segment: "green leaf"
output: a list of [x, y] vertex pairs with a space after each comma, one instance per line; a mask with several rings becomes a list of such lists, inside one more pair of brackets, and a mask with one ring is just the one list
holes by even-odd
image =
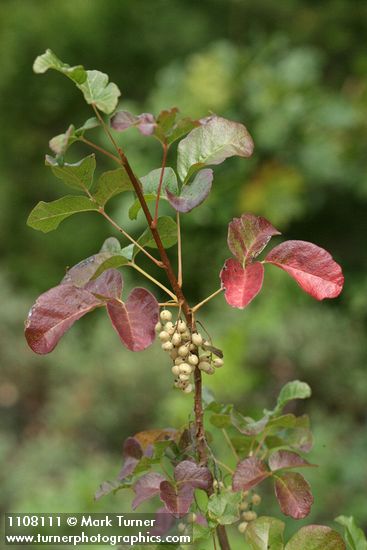
[[27, 223], [30, 227], [47, 233], [57, 228], [62, 221], [74, 214], [85, 211], [94, 211], [98, 210], [97, 206], [89, 199], [83, 196], [66, 196], [62, 198], [48, 203], [41, 201], [36, 206], [31, 212], [28, 218]]
[[345, 550], [346, 546], [341, 536], [337, 532], [326, 526], [310, 525], [300, 529], [290, 540], [285, 546], [285, 550]]
[[[177, 226], [175, 221], [171, 217], [167, 216], [163, 216], [157, 219], [157, 228], [161, 238], [163, 244], [166, 249], [176, 244], [177, 240]], [[157, 248], [157, 246], [149, 228], [148, 227], [140, 237], [139, 236], [138, 242], [141, 246], [151, 248]], [[138, 247], [134, 246], [134, 256], [136, 256], [140, 250]]]
[[198, 523], [194, 523], [193, 526], [193, 541], [195, 542], [207, 540], [212, 534], [212, 531], [208, 526], [202, 525]]
[[[161, 168], [152, 171], [140, 179], [143, 191], [146, 201], [152, 201], [156, 199], [158, 190], [161, 173]], [[160, 198], [167, 201], [166, 189], [175, 194], [178, 192], [177, 179], [176, 175], [173, 169], [169, 167], [166, 167], [163, 175], [161, 193]], [[136, 200], [129, 210], [129, 215], [130, 219], [136, 219], [141, 207], [140, 202], [137, 198]]]
[[212, 414], [210, 418], [210, 423], [214, 426], [218, 428], [225, 428], [230, 426], [231, 424], [231, 419], [230, 415], [222, 414]]
[[179, 143], [178, 150], [178, 173], [182, 181], [187, 181], [194, 172], [207, 165], [214, 165], [222, 163], [227, 158], [233, 156], [247, 157], [251, 156], [253, 149], [253, 143], [252, 139], [244, 125], [216, 116], [211, 116], [199, 127], [194, 129]]
[[341, 515], [334, 520], [345, 528], [345, 538], [349, 546], [350, 550], [367, 550], [367, 540], [365, 535], [363, 531], [357, 526], [353, 517], [351, 516], [349, 517]]
[[284, 546], [283, 539], [283, 534], [285, 526], [284, 522], [274, 518], [263, 516], [249, 523], [245, 533], [246, 542], [250, 545], [251, 550], [283, 550]]
[[119, 96], [121, 95], [120, 91], [116, 84], [110, 82], [107, 74], [94, 70], [86, 70], [80, 65], [72, 67], [62, 62], [51, 50], [47, 50], [43, 55], [37, 57], [33, 66], [34, 73], [45, 73], [48, 69], [52, 69], [62, 73], [72, 80], [82, 92], [87, 103], [93, 104], [101, 111], [107, 114], [112, 113], [117, 105]]
[[277, 414], [282, 411], [285, 405], [290, 401], [296, 399], [305, 399], [311, 397], [311, 388], [307, 383], [296, 380], [297, 381], [292, 381], [286, 384], [281, 390], [277, 400], [277, 404], [273, 412]]
[[101, 111], [107, 114], [113, 113], [118, 103], [118, 98], [120, 97], [121, 93], [116, 84], [109, 81], [108, 75], [102, 72], [94, 70], [87, 70], [87, 78], [82, 84], [78, 86], [83, 93], [85, 99], [88, 104], [93, 104]]
[[52, 151], [59, 157], [64, 155], [69, 147], [75, 142], [79, 140], [84, 134], [86, 130], [92, 129], [99, 126], [99, 120], [95, 117], [90, 117], [80, 128], [76, 129], [74, 125], [70, 125], [66, 132], [58, 135], [52, 138], [49, 142], [49, 146]]
[[312, 433], [310, 429], [310, 422], [307, 414], [299, 417], [294, 417], [294, 423], [290, 426], [280, 426], [277, 428], [269, 429], [269, 433], [274, 433], [277, 435], [271, 435], [266, 438], [266, 444], [268, 449], [282, 448], [287, 447], [291, 449], [295, 449], [307, 452], [311, 450], [313, 442]]
[[133, 191], [133, 188], [129, 178], [124, 168], [119, 168], [117, 169], [108, 171], [103, 173], [98, 180], [93, 196], [95, 200], [100, 206], [104, 206], [111, 198], [123, 192], [129, 191]]
[[91, 154], [78, 162], [71, 164], [65, 163], [61, 165], [52, 157], [46, 154], [45, 162], [46, 166], [50, 166], [55, 176], [63, 181], [67, 185], [75, 189], [81, 189], [85, 191], [91, 187], [96, 166], [95, 155]]
[[65, 75], [73, 81], [78, 85], [82, 84], [87, 78], [87, 74], [83, 66], [80, 65], [72, 67], [68, 64], [64, 63], [48, 48], [45, 53], [37, 57], [33, 65], [33, 71], [38, 74], [45, 73], [49, 69], [53, 69], [58, 71]]
[[209, 499], [208, 504], [208, 512], [210, 519], [222, 525], [227, 525], [236, 522], [239, 518], [239, 505], [241, 501], [241, 493], [225, 492], [218, 494], [212, 494]]

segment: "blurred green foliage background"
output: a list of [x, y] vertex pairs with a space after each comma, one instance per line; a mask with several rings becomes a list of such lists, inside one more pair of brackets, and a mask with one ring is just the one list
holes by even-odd
[[[55, 73], [36, 77], [32, 72], [32, 60], [50, 46], [63, 61], [105, 71], [122, 89], [121, 108], [137, 113], [178, 106], [183, 114], [202, 117], [212, 111], [246, 124], [257, 146], [251, 160], [231, 159], [215, 169], [215, 184], [210, 200], [183, 220], [185, 289], [193, 303], [218, 288], [218, 272], [229, 253], [226, 247], [227, 222], [247, 210], [266, 217], [289, 238], [310, 240], [328, 249], [344, 267], [346, 282], [344, 294], [336, 301], [321, 304], [302, 294], [291, 279], [269, 266], [263, 293], [243, 312], [228, 308], [220, 296], [201, 314], [217, 345], [225, 350], [226, 366], [207, 382], [219, 399], [234, 401], [243, 412], [254, 415], [271, 406], [282, 383], [299, 377], [313, 387], [313, 399], [296, 405], [297, 413], [310, 413], [316, 441], [311, 460], [321, 466], [305, 476], [311, 481], [316, 497], [310, 522], [327, 522], [339, 514], [352, 514], [367, 528], [366, 463], [367, 450], [366, 423], [367, 382], [366, 367], [367, 256], [362, 238], [366, 231], [367, 181], [366, 165], [367, 53], [362, 44], [367, 31], [367, 4], [358, 0], [199, 0], [62, 0], [2, 0], [0, 4], [1, 128], [0, 185], [1, 306], [0, 310], [1, 508], [8, 511], [126, 511], [129, 498], [122, 493], [94, 504], [92, 495], [101, 481], [114, 477], [120, 465], [122, 440], [128, 435], [149, 427], [180, 426], [190, 417], [191, 399], [171, 390], [172, 379], [167, 359], [157, 346], [136, 355], [123, 350], [104, 313], [97, 312], [77, 324], [49, 357], [34, 356], [23, 340], [23, 320], [37, 295], [59, 282], [67, 267], [97, 251], [106, 237], [115, 234], [102, 218], [90, 213], [65, 221], [58, 231], [45, 235], [26, 227], [27, 214], [37, 201], [56, 199], [66, 191], [43, 164], [49, 138], [65, 130], [71, 122], [80, 126], [91, 114], [80, 95], [66, 79]], [[119, 137], [139, 177], [160, 165], [159, 144], [133, 130]], [[124, 227], [138, 235], [145, 223], [140, 216], [137, 222], [128, 221], [126, 199], [116, 198], [109, 209]], [[77, 159], [88, 150], [74, 147], [69, 158]], [[266, 498], [261, 513], [277, 510]], [[132, 275], [125, 270], [126, 285], [132, 284]], [[99, 170], [109, 167], [101, 157]], [[94, 139], [105, 141], [97, 129]], [[146, 283], [134, 275], [134, 282]]]

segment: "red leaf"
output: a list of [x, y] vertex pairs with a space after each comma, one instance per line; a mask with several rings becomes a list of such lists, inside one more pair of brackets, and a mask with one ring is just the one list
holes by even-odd
[[258, 256], [268, 243], [272, 236], [281, 234], [265, 218], [246, 213], [239, 218], [234, 218], [228, 227], [228, 244], [229, 248], [234, 255], [243, 264], [251, 262], [254, 258]]
[[168, 189], [166, 189], [166, 195], [173, 208], [179, 212], [188, 213], [203, 202], [210, 193], [213, 179], [213, 170], [209, 169], [204, 169], [199, 172], [191, 183], [184, 185], [179, 196], [175, 195]]
[[143, 502], [159, 494], [160, 490], [160, 486], [161, 482], [165, 479], [162, 475], [156, 472], [150, 472], [140, 478], [134, 485], [133, 489], [136, 495], [132, 503], [132, 507], [134, 510]]
[[275, 493], [279, 503], [282, 513], [295, 519], [302, 519], [308, 515], [314, 500], [312, 495], [310, 486], [301, 474], [294, 472], [287, 472], [276, 476], [275, 487]]
[[167, 510], [176, 517], [184, 516], [189, 510], [193, 499], [194, 490], [191, 485], [187, 484], [181, 485], [177, 488], [168, 481], [162, 481], [160, 485], [160, 497], [166, 506]]
[[123, 466], [118, 476], [118, 480], [121, 481], [132, 473], [142, 457], [143, 457], [143, 451], [138, 441], [134, 437], [130, 437], [125, 440], [123, 448], [123, 455], [124, 461]]
[[294, 452], [283, 450], [273, 452], [269, 458], [269, 466], [272, 471], [276, 471], [281, 469], [285, 469], [299, 467], [316, 467], [316, 465], [310, 463], [298, 454]]
[[180, 483], [185, 483], [190, 485], [194, 488], [199, 488], [205, 490], [209, 488], [212, 484], [212, 475], [207, 467], [199, 466], [195, 463], [189, 460], [184, 460], [177, 465], [174, 472], [174, 476], [176, 481]]
[[325, 298], [335, 298], [341, 293], [344, 283], [344, 279], [341, 268], [327, 251], [309, 242], [293, 240], [294, 241], [287, 241], [275, 247], [265, 258], [265, 262], [274, 264], [287, 272], [290, 276], [294, 278], [302, 289], [318, 300], [322, 300]]
[[135, 288], [130, 294], [125, 304], [115, 299], [107, 304], [107, 309], [113, 325], [123, 344], [129, 349], [133, 351], [140, 351], [148, 347], [153, 341], [155, 337], [155, 332], [154, 327], [158, 321], [159, 311], [159, 305], [156, 299], [150, 292], [143, 288]]
[[250, 264], [245, 268], [235, 259], [231, 258], [226, 261], [220, 274], [222, 286], [225, 290], [225, 298], [228, 304], [234, 307], [242, 309], [246, 307], [256, 296], [260, 292], [263, 283], [264, 269], [262, 263], [258, 262]]
[[28, 344], [33, 351], [39, 354], [46, 354], [51, 352], [56, 346], [63, 335], [73, 324], [77, 320], [97, 307], [105, 305], [104, 302], [99, 299], [91, 293], [83, 289], [67, 284], [63, 284], [53, 288], [39, 296], [29, 313], [25, 326], [25, 336]]
[[264, 462], [255, 457], [250, 457], [245, 459], [238, 464], [233, 477], [233, 490], [235, 491], [248, 490], [262, 482], [265, 479], [271, 475]]
[[87, 283], [84, 288], [86, 290], [103, 298], [112, 299], [119, 299], [121, 296], [123, 284], [121, 274], [115, 269], [108, 269], [101, 275], [96, 279]]

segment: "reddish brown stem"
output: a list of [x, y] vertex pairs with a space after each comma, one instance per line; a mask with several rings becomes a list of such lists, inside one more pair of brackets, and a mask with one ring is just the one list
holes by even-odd
[[158, 218], [158, 214], [159, 204], [160, 197], [164, 174], [164, 172], [166, 165], [168, 149], [168, 146], [165, 142], [163, 145], [163, 151], [162, 166], [160, 176], [155, 205], [155, 210], [153, 222], [153, 226], [156, 227]]

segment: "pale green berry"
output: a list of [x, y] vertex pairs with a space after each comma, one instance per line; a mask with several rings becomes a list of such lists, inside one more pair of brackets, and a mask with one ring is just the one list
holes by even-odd
[[203, 339], [200, 333], [193, 333], [192, 336], [192, 340], [193, 344], [197, 346], [201, 346], [203, 342]]
[[179, 320], [177, 323], [177, 328], [178, 332], [182, 333], [186, 331], [187, 329], [187, 325], [185, 321]]
[[255, 493], [254, 493], [252, 497], [252, 503], [256, 506], [260, 504], [261, 502], [261, 496]]
[[189, 346], [189, 350], [193, 352], [196, 352], [197, 350], [197, 346], [195, 346], [195, 345], [191, 343]]
[[188, 358], [188, 363], [193, 366], [194, 366], [198, 365], [199, 361], [199, 360], [197, 356], [198, 355], [190, 354]]
[[205, 361], [200, 361], [198, 365], [198, 368], [203, 371], [206, 372], [207, 372], [212, 368], [210, 364], [211, 363], [209, 363]]
[[161, 332], [162, 328], [162, 324], [160, 322], [157, 322], [156, 326], [155, 324], [155, 331], [157, 334]]
[[242, 511], [246, 511], [247, 510], [249, 506], [248, 502], [244, 501], [240, 504], [239, 508], [241, 512]]
[[214, 367], [218, 368], [222, 367], [224, 363], [222, 359], [218, 357], [216, 357], [215, 359], [214, 357], [213, 363]]
[[210, 355], [208, 353], [204, 353], [199, 356], [199, 361], [203, 361], [206, 362], [210, 360]]
[[187, 330], [185, 330], [185, 331], [181, 333], [181, 336], [184, 341], [191, 341], [191, 333]]
[[188, 347], [184, 345], [182, 345], [178, 348], [178, 352], [179, 356], [184, 357], [186, 357], [188, 354]]
[[169, 352], [167, 351], [171, 351], [173, 349], [173, 345], [172, 343], [168, 341], [169, 342], [164, 342], [161, 347], [162, 347], [163, 350]]
[[248, 524], [248, 522], [244, 521], [245, 522], [241, 522], [238, 526], [238, 531], [242, 534], [244, 534], [247, 528]]
[[179, 355], [175, 360], [175, 364], [178, 365], [180, 365], [186, 361], [181, 357]]
[[190, 377], [188, 374], [181, 374], [180, 372], [179, 377], [179, 379], [182, 381], [186, 382], [189, 381]]
[[191, 393], [193, 390], [193, 386], [192, 384], [189, 384], [183, 389], [184, 393], [190, 394], [188, 393]]
[[202, 345], [203, 349], [210, 349], [211, 345], [211, 343], [207, 340], [205, 341], [204, 341]]
[[167, 331], [162, 331], [159, 333], [159, 337], [162, 342], [166, 342], [166, 341], [170, 340], [170, 336]]
[[181, 374], [187, 374], [187, 375], [192, 373], [192, 368], [189, 364], [185, 363], [181, 363], [183, 364], [179, 365], [179, 369]]
[[179, 366], [178, 365], [174, 365], [171, 369], [172, 373], [176, 376], [178, 376], [180, 372]]
[[197, 515], [194, 513], [190, 513], [188, 516], [187, 521], [190, 523], [195, 523], [197, 519]]
[[251, 511], [247, 511], [242, 514], [243, 519], [248, 522], [255, 520], [257, 517], [257, 516], [256, 512]]
[[173, 334], [171, 340], [174, 346], [179, 346], [181, 342], [181, 335], [177, 332]]
[[207, 373], [205, 374], [212, 375], [215, 373], [215, 370], [211, 365], [209, 369], [205, 371]]
[[172, 320], [172, 313], [168, 310], [162, 310], [160, 314], [160, 318], [163, 322], [167, 322]]

